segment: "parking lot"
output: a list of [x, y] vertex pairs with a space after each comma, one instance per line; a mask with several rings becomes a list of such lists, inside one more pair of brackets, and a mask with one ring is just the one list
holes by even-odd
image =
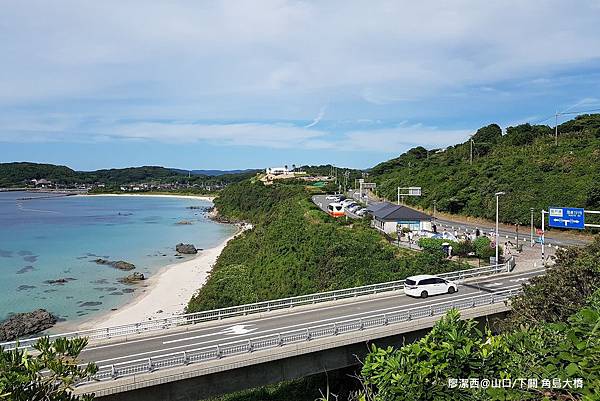
[[[329, 195], [316, 195], [312, 197], [312, 201], [322, 210], [327, 213], [328, 212], [327, 208], [329, 204], [335, 202], [332, 200], [328, 200], [325, 198]], [[346, 210], [345, 209], [345, 214], [349, 217], [354, 219], [361, 218], [361, 216], [359, 216], [353, 213]]]

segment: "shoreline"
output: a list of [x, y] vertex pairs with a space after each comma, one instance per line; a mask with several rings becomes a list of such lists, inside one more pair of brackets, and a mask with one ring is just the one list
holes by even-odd
[[238, 225], [238, 230], [215, 247], [203, 250], [189, 259], [167, 265], [162, 268], [146, 280], [132, 286], [136, 286], [139, 290], [138, 294], [130, 301], [117, 309], [104, 312], [98, 316], [85, 321], [73, 322], [66, 321], [57, 323], [50, 331], [56, 333], [80, 330], [94, 329], [122, 325], [163, 318], [183, 313], [190, 299], [206, 282], [211, 271], [219, 256], [229, 241], [251, 227]]
[[108, 197], [112, 196], [129, 197], [165, 197], [187, 199], [193, 199], [206, 201], [213, 202], [216, 197], [217, 196], [199, 195], [171, 194], [154, 194], [142, 193], [138, 194], [126, 193], [117, 193], [113, 194], [107, 193], [100, 194], [78, 194], [74, 196], [93, 197]]

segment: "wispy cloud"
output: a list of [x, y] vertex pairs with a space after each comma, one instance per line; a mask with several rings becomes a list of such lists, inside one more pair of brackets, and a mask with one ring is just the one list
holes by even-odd
[[310, 124], [304, 126], [304, 128], [309, 128], [314, 126], [318, 124], [323, 118], [325, 114], [325, 111], [327, 106], [325, 105], [323, 106], [322, 106], [318, 114]]

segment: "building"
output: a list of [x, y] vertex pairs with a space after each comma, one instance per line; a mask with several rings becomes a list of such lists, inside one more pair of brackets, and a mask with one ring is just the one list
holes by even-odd
[[432, 231], [432, 217], [426, 214], [402, 205], [396, 205], [385, 202], [371, 205], [366, 209], [372, 214], [374, 227], [389, 234], [396, 232], [400, 229], [404, 228], [408, 228], [412, 231]]
[[266, 174], [269, 175], [275, 175], [273, 176], [279, 175], [283, 175], [291, 173], [292, 171], [287, 168], [287, 166], [285, 167], [275, 167], [267, 168], [266, 170]]

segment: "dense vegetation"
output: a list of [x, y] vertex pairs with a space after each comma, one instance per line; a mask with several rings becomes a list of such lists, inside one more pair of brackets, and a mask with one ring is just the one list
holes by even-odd
[[196, 311], [335, 289], [351, 287], [398, 279], [420, 272], [440, 272], [460, 268], [456, 263], [447, 261], [441, 253], [419, 253], [399, 249], [391, 245], [378, 233], [368, 226], [368, 220], [350, 221], [332, 218], [314, 205], [310, 199], [310, 194], [302, 184], [281, 182], [267, 187], [259, 182], [245, 181], [228, 186], [214, 202], [220, 213], [227, 218], [245, 220], [254, 224], [254, 228], [238, 238], [231, 241], [221, 254], [206, 284], [189, 303], [188, 311]]
[[6, 350], [0, 348], [0, 400], [25, 401], [91, 401], [94, 396], [75, 396], [70, 393], [77, 382], [97, 372], [97, 367], [93, 364], [78, 366], [77, 358], [87, 343], [87, 339], [79, 338], [73, 339], [59, 338], [51, 342], [47, 337], [43, 337], [33, 346], [34, 352], [28, 352], [20, 349]]
[[215, 176], [203, 175], [196, 174], [189, 176], [187, 172], [162, 167], [152, 166], [136, 167], [117, 169], [108, 169], [86, 172], [73, 170], [65, 166], [24, 162], [16, 162], [14, 163], [0, 163], [0, 187], [22, 187], [30, 183], [34, 179], [45, 179], [61, 185], [88, 184], [103, 183], [111, 187], [117, 187], [121, 185], [133, 184], [145, 182], [168, 183], [178, 182], [191, 184], [202, 183], [207, 185], [219, 183], [227, 183], [240, 181], [254, 175], [253, 171]]
[[558, 126], [558, 145], [555, 145], [554, 130], [547, 126], [525, 124], [507, 128], [504, 136], [500, 127], [495, 124], [480, 128], [473, 137], [473, 160], [470, 164], [471, 145], [469, 141], [441, 150], [427, 150], [422, 147], [413, 148], [399, 157], [377, 165], [370, 172], [372, 180], [378, 183], [379, 195], [395, 200], [397, 187], [419, 186], [423, 188], [423, 197], [406, 197], [405, 202], [432, 210], [435, 200], [438, 210], [491, 219], [495, 217], [495, 192], [502, 191], [506, 192], [500, 204], [500, 219], [507, 223], [529, 223], [531, 207], [540, 210], [549, 206], [569, 206], [600, 210], [600, 114], [579, 116]]

